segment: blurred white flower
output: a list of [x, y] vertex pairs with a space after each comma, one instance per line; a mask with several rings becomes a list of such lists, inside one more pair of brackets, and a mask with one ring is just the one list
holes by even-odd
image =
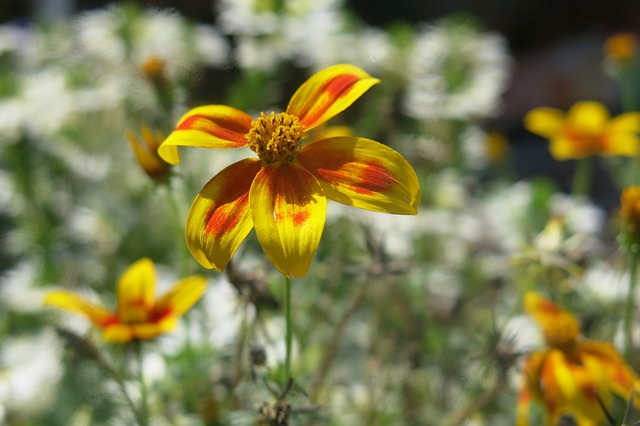
[[285, 0], [279, 7], [267, 1], [236, 0], [222, 0], [219, 4], [219, 13], [218, 22], [223, 32], [235, 36], [236, 48], [236, 60], [242, 68], [270, 71], [283, 61], [293, 61], [297, 66], [307, 67], [319, 64], [330, 42], [331, 36], [339, 32], [343, 25], [340, 7], [344, 0]]
[[55, 399], [55, 390], [62, 371], [60, 359], [62, 352], [53, 331], [44, 331], [37, 335], [27, 337], [5, 338], [0, 353], [0, 401], [7, 413], [17, 413], [21, 419], [28, 419], [38, 415], [51, 406]]
[[[585, 272], [583, 279], [583, 285], [584, 289], [596, 298], [604, 302], [618, 302], [626, 300], [628, 295], [629, 283], [629, 273], [626, 269], [621, 269], [601, 260], [588, 268]], [[636, 304], [640, 303], [640, 293], [637, 292], [635, 296]]]
[[406, 115], [419, 119], [466, 119], [491, 117], [498, 112], [501, 105], [500, 96], [506, 88], [510, 73], [510, 60], [505, 41], [500, 35], [484, 33], [477, 31], [469, 25], [446, 21], [437, 25], [426, 27], [417, 35], [408, 66], [408, 81], [404, 103]]

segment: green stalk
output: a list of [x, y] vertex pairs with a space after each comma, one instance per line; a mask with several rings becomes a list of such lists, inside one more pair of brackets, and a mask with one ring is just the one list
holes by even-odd
[[285, 313], [285, 322], [286, 326], [285, 333], [285, 358], [284, 371], [283, 388], [286, 388], [291, 377], [291, 360], [292, 338], [291, 302], [291, 278], [286, 276], [285, 285], [284, 307]]
[[135, 348], [138, 367], [137, 376], [140, 388], [140, 392], [141, 396], [139, 412], [139, 420], [140, 426], [148, 426], [149, 424], [148, 402], [146, 385], [144, 380], [143, 367], [143, 357], [142, 342], [139, 340], [135, 340]]
[[629, 363], [633, 353], [633, 328], [634, 306], [634, 298], [637, 282], [638, 262], [639, 258], [638, 253], [632, 251], [630, 262], [630, 275], [628, 292], [624, 314], [624, 336], [625, 342], [624, 346], [625, 358]]
[[594, 171], [594, 158], [588, 157], [578, 160], [577, 161], [572, 186], [572, 195], [576, 197], [588, 197], [590, 193], [592, 180]]

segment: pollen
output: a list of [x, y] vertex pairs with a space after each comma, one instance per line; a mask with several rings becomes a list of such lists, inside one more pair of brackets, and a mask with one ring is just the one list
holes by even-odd
[[269, 116], [261, 112], [261, 116], [253, 120], [250, 131], [245, 136], [248, 142], [249, 147], [255, 152], [262, 161], [268, 164], [279, 161], [292, 161], [300, 148], [301, 140], [306, 137], [303, 127], [299, 122], [298, 117], [285, 113], [279, 113], [271, 112]]
[[571, 315], [565, 312], [561, 312], [556, 315], [554, 315], [551, 323], [543, 327], [545, 340], [549, 346], [563, 350], [569, 349], [575, 344], [580, 333], [580, 327], [578, 321]]

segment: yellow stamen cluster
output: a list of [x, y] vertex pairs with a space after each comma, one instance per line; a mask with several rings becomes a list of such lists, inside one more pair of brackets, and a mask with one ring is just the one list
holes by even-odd
[[566, 312], [559, 312], [549, 319], [550, 323], [543, 325], [544, 335], [545, 340], [548, 346], [564, 350], [571, 348], [575, 343], [580, 333], [580, 326], [578, 322], [573, 316]]
[[167, 77], [167, 66], [166, 61], [162, 58], [156, 55], [152, 55], [147, 58], [141, 63], [140, 67], [142, 74], [150, 80], [155, 83], [162, 82], [166, 81]]
[[292, 161], [300, 147], [301, 140], [306, 137], [303, 127], [299, 122], [298, 117], [285, 113], [279, 113], [271, 112], [269, 116], [263, 113], [257, 119], [253, 120], [250, 131], [245, 136], [248, 142], [249, 147], [257, 154], [262, 161], [268, 164], [278, 161]]

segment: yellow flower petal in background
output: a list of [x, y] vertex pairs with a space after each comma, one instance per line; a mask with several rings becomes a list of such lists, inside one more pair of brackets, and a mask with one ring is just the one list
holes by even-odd
[[547, 138], [550, 138], [559, 132], [561, 132], [564, 126], [565, 113], [559, 109], [546, 107], [532, 109], [524, 118], [524, 126], [531, 132]]
[[155, 322], [168, 317], [177, 317], [183, 314], [195, 304], [203, 295], [206, 289], [207, 280], [205, 276], [194, 275], [182, 279], [167, 293], [157, 301], [150, 313], [150, 319]]
[[252, 117], [237, 109], [222, 105], [209, 105], [195, 108], [187, 112], [179, 121], [175, 129], [162, 144], [158, 151], [159, 155], [170, 164], [176, 164], [180, 161], [176, 151], [170, 146], [188, 146], [206, 148], [236, 148], [246, 146], [247, 142], [245, 135], [251, 128]]
[[75, 313], [79, 313], [87, 316], [92, 323], [98, 326], [104, 326], [116, 320], [114, 315], [106, 309], [90, 302], [76, 294], [64, 291], [55, 291], [48, 294], [45, 298], [43, 304], [46, 306], [54, 307]]
[[[139, 140], [135, 134], [131, 132], [127, 132], [127, 137], [138, 162], [147, 175], [156, 181], [160, 181], [164, 179], [169, 175], [171, 165], [158, 155], [158, 149], [161, 143], [165, 139], [162, 133], [158, 131], [154, 132], [145, 125], [142, 129], [142, 140]], [[177, 157], [177, 147], [173, 146], [166, 149], [171, 158]]]
[[417, 177], [413, 169], [401, 155], [387, 146], [368, 139], [352, 137], [337, 137], [318, 141], [305, 145], [298, 155], [298, 161], [318, 179], [326, 196], [332, 200], [356, 207], [379, 212], [401, 214], [416, 214], [420, 198], [420, 189]]
[[205, 185], [192, 204], [188, 217], [185, 231], [188, 248], [195, 259], [205, 268], [223, 270], [241, 243], [250, 231], [253, 225], [249, 209], [249, 190], [256, 175], [262, 166], [259, 159], [245, 159], [231, 165], [221, 171]]
[[286, 276], [302, 277], [306, 275], [322, 235], [326, 214], [326, 199], [319, 184], [312, 174], [294, 163], [283, 162], [262, 169], [254, 180], [249, 197], [252, 218], [258, 239], [267, 256], [280, 272]]
[[51, 292], [44, 300], [44, 304], [87, 316], [93, 324], [103, 329], [103, 339], [108, 342], [127, 342], [134, 339], [145, 340], [154, 338], [175, 328], [178, 318], [203, 296], [206, 286], [206, 277], [196, 275], [183, 278], [166, 294], [157, 301], [155, 300], [156, 270], [151, 259], [143, 258], [131, 265], [122, 275], [118, 283], [118, 307], [116, 312], [97, 306], [74, 294], [62, 291]]
[[120, 278], [117, 289], [118, 293], [118, 316], [121, 321], [125, 322], [146, 320], [146, 314], [154, 302], [155, 298], [156, 276], [155, 266], [149, 258], [144, 258], [139, 260], [127, 268]]
[[118, 323], [106, 327], [103, 331], [103, 338], [106, 342], [113, 343], [122, 343], [131, 341], [134, 337], [133, 330], [129, 324], [123, 323]]
[[341, 64], [327, 68], [315, 74], [299, 87], [292, 97], [286, 110], [287, 114], [297, 116], [305, 129], [309, 130], [337, 115], [348, 107], [371, 87], [380, 81], [370, 76], [364, 71], [357, 67], [345, 64]]
[[607, 126], [605, 135], [611, 155], [634, 156], [640, 154], [640, 142], [637, 135], [640, 134], [640, 113], [625, 113], [611, 119]]
[[607, 109], [601, 103], [590, 101], [584, 101], [582, 102], [578, 102], [571, 107], [567, 114], [567, 123], [571, 128], [578, 129], [580, 132], [595, 135], [602, 133], [610, 117]]

